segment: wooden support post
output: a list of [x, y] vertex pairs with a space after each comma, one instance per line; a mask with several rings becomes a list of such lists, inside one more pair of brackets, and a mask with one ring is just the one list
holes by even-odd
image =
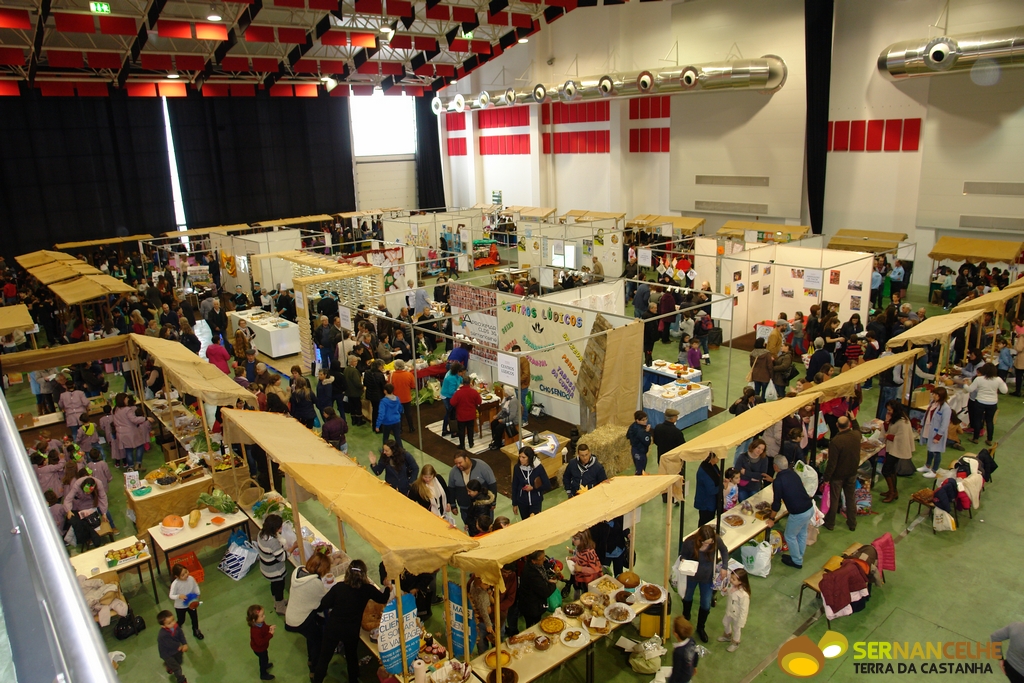
[[628, 569], [632, 572], [634, 567], [635, 547], [635, 540], [637, 531], [636, 514], [636, 510], [635, 508], [632, 514], [633, 526], [629, 538], [629, 545], [628, 550], [629, 554], [628, 561]]
[[[664, 581], [662, 585], [668, 588], [671, 574], [671, 554], [670, 549], [672, 526], [673, 490], [670, 486], [668, 493], [669, 499], [666, 507], [665, 522], [664, 574]], [[667, 596], [662, 605], [663, 612], [662, 627], [662, 638], [667, 642], [669, 635], [669, 622], [668, 617], [669, 611], [669, 601]]]
[[464, 659], [466, 666], [469, 666], [471, 659], [468, 634], [469, 630], [468, 601], [468, 591], [466, 571], [460, 569], [460, 584], [461, 592], [462, 614], [463, 621], [462, 628]]
[[347, 552], [343, 521], [338, 517], [337, 521], [339, 537], [339, 548], [343, 551]]
[[293, 523], [297, 538], [300, 563], [304, 566], [307, 560], [304, 547], [304, 543], [302, 535], [302, 529], [300, 513], [298, 507], [298, 503], [297, 488], [293, 477], [289, 475], [286, 481], [286, 485], [288, 492], [287, 501], [292, 509]]
[[500, 600], [500, 591], [498, 586], [494, 586], [494, 603], [493, 601], [494, 615], [493, 624], [496, 654], [495, 655], [496, 670], [495, 679], [498, 683], [502, 682], [502, 666], [500, 653], [502, 640], [501, 635]]
[[267, 463], [269, 486], [271, 491], [276, 491], [275, 486], [275, 479], [273, 473], [273, 462], [268, 449], [263, 449], [266, 455]]
[[[209, 450], [211, 443], [211, 436], [205, 412], [205, 406], [201, 396], [197, 396], [197, 401], [202, 425], [207, 445]], [[168, 405], [170, 405], [169, 400], [168, 401]], [[165, 381], [166, 383], [166, 376]], [[173, 418], [173, 411], [172, 416]]]
[[444, 610], [446, 634], [446, 643], [448, 650], [447, 655], [450, 660], [452, 657], [452, 641], [453, 637], [452, 624], [452, 620], [448, 580], [448, 567], [447, 563], [442, 569], [443, 592], [444, 600]]
[[400, 579], [393, 580], [393, 586], [395, 587], [396, 601], [396, 611], [398, 619], [400, 647], [402, 666], [402, 672], [403, 680], [408, 680], [410, 674], [405, 643], [405, 637], [404, 616], [402, 606], [402, 590], [400, 584]]

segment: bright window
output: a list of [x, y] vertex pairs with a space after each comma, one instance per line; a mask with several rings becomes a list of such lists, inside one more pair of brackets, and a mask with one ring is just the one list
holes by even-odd
[[407, 96], [386, 96], [380, 91], [375, 91], [372, 96], [350, 96], [351, 118], [354, 156], [360, 157], [416, 154], [416, 130], [414, 98]]

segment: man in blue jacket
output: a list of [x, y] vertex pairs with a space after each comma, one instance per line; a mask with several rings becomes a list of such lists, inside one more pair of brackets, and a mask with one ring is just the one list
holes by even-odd
[[592, 454], [588, 445], [582, 443], [577, 446], [577, 457], [570, 461], [566, 467], [563, 477], [563, 483], [569, 498], [574, 497], [579, 492], [581, 488], [590, 489], [604, 481], [608, 478], [603, 467]]
[[634, 422], [627, 430], [626, 438], [630, 442], [632, 458], [635, 466], [635, 473], [638, 477], [645, 472], [647, 464], [647, 456], [652, 438], [652, 429], [649, 424], [647, 414], [643, 411], [636, 411], [634, 415]]
[[380, 401], [376, 426], [382, 435], [383, 443], [387, 443], [389, 434], [391, 434], [398, 446], [402, 447], [401, 432], [401, 420], [403, 412], [403, 407], [398, 397], [394, 395], [394, 386], [389, 382], [384, 385], [385, 396]]

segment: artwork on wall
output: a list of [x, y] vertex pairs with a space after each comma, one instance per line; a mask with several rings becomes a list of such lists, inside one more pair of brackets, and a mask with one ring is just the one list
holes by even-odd
[[791, 277], [795, 279], [803, 279], [804, 275], [804, 269], [791, 269]]
[[745, 291], [745, 287], [744, 283], [740, 282], [737, 282], [735, 286], [735, 290], [737, 293], [741, 293]]
[[852, 291], [862, 291], [863, 286], [862, 281], [852, 280], [848, 280], [848, 289]]
[[771, 289], [770, 285], [765, 285], [762, 290], [762, 294], [767, 296], [770, 292], [770, 288]]
[[781, 294], [783, 298], [789, 298], [791, 299], [795, 297], [793, 289], [781, 288]]
[[758, 291], [760, 287], [759, 286], [759, 281], [753, 281], [751, 284], [751, 291]]
[[861, 311], [861, 296], [851, 296], [850, 307], [851, 311]]
[[812, 289], [808, 289], [804, 288], [804, 297], [812, 297], [816, 298], [820, 295], [820, 290]]
[[840, 277], [841, 275], [839, 270], [830, 270], [830, 285], [840, 285]]
[[765, 265], [763, 269], [763, 275], [766, 275], [764, 276], [770, 275], [772, 270], [772, 266], [770, 265]]
[[733, 281], [737, 282], [741, 280], [742, 276], [742, 275], [741, 271], [735, 271], [733, 274]]
[[753, 264], [750, 268], [750, 272], [753, 276], [754, 275], [758, 274], [759, 270], [759, 266], [757, 264]]

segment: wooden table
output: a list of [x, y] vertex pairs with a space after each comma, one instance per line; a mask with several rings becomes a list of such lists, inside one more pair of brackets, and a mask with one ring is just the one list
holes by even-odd
[[200, 494], [210, 492], [215, 484], [209, 473], [204, 476], [164, 489], [152, 484], [153, 491], [141, 497], [133, 495], [131, 491], [125, 490], [127, 508], [134, 512], [137, 532], [144, 537], [150, 528], [158, 525], [168, 515], [178, 515], [184, 518], [194, 509], [198, 507], [197, 500]]
[[[600, 639], [609, 637], [620, 628], [626, 625], [608, 622], [611, 629], [608, 634], [591, 635], [590, 643], [581, 648], [571, 648], [561, 643], [558, 635], [550, 636], [552, 643], [549, 649], [544, 651], [535, 650], [519, 659], [514, 659], [505, 667], [517, 672], [519, 683], [526, 683], [535, 680], [573, 658], [582, 651], [586, 654], [586, 683], [594, 683], [594, 645]], [[470, 661], [471, 669], [478, 680], [486, 682], [488, 676], [493, 669], [485, 663], [486, 653]], [[567, 628], [585, 629], [581, 621], [560, 615], [567, 624]], [[648, 603], [631, 606], [638, 616], [652, 606]], [[537, 624], [522, 632], [538, 635], [545, 635]], [[511, 649], [507, 642], [502, 642], [501, 647]]]
[[[157, 547], [163, 553], [169, 576], [171, 568], [169, 553], [201, 542], [212, 537], [227, 533], [238, 527], [244, 527], [248, 537], [249, 531], [248, 527], [249, 517], [239, 510], [231, 514], [211, 513], [207, 508], [203, 508], [199, 523], [194, 529], [186, 524], [182, 531], [172, 536], [163, 535], [158, 525], [149, 528], [148, 533], [154, 549], [155, 556]], [[218, 526], [212, 524], [210, 520], [217, 516], [225, 518], [225, 522]]]
[[[499, 411], [501, 401], [497, 398], [484, 402], [477, 408], [477, 422], [478, 434], [482, 437], [484, 434], [484, 428], [485, 424], [489, 428], [491, 421], [495, 419]], [[512, 400], [517, 400], [514, 396]]]
[[161, 403], [156, 398], [144, 402], [144, 406], [156, 420], [161, 428], [161, 432], [169, 434], [172, 438], [176, 453], [165, 454], [165, 461], [185, 456], [187, 451], [186, 446], [197, 435], [202, 433], [201, 426], [195, 433], [182, 433], [181, 429], [177, 428], [174, 423], [177, 417], [192, 416], [192, 412], [180, 404], [161, 406], [167, 402]]
[[136, 567], [141, 585], [143, 581], [141, 565], [148, 564], [155, 599], [158, 604], [160, 600], [153, 572], [153, 557], [151, 549], [134, 559], [114, 567], [108, 567], [105, 557], [106, 553], [112, 550], [117, 550], [131, 546], [141, 540], [134, 535], [69, 558], [76, 575], [92, 578], [106, 572], [116, 572], [119, 576], [122, 572]]
[[[569, 443], [569, 439], [549, 431], [543, 431], [538, 434], [542, 439], [550, 435], [556, 437], [558, 442], [557, 450], [554, 457], [547, 457], [539, 454], [538, 456], [550, 480], [556, 477], [563, 464], [561, 453]], [[532, 440], [531, 435], [526, 438], [525, 443], [516, 442], [505, 446], [501, 448], [501, 452], [507, 456], [511, 461], [510, 468], [510, 473], [514, 475], [515, 468], [518, 463], [518, 453], [521, 445], [530, 446]]]

